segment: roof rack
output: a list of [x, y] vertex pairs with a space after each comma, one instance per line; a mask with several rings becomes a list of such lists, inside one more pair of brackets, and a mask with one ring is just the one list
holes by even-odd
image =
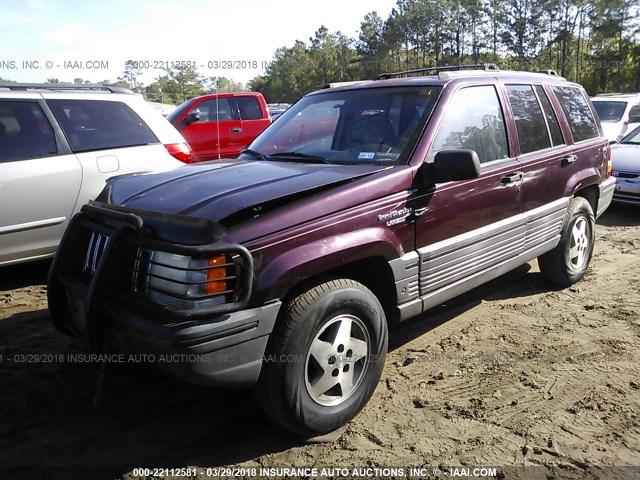
[[431, 72], [451, 71], [454, 70], [480, 69], [486, 71], [500, 71], [499, 67], [493, 63], [485, 63], [483, 64], [457, 65], [445, 66], [428, 67], [388, 73], [384, 73], [378, 76], [378, 80], [388, 79], [405, 75], [418, 73]]
[[536, 71], [536, 73], [547, 74], [545, 75], [555, 76], [559, 76], [559, 75], [556, 70], [552, 69], [547, 69], [546, 70], [542, 70]]
[[322, 89], [326, 89], [342, 87], [343, 86], [352, 85], [371, 82], [371, 80], [360, 80], [358, 81], [351, 81], [337, 82], [333, 82], [326, 84], [322, 86]]
[[113, 93], [133, 94], [134, 92], [124, 87], [115, 85], [101, 84], [83, 84], [61, 83], [0, 83], [0, 88], [5, 88], [11, 90], [16, 90], [20, 91], [29, 90], [94, 90], [107, 91]]

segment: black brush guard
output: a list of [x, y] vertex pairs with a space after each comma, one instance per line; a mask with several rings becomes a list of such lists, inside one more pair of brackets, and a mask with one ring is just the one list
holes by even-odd
[[[52, 263], [48, 280], [48, 305], [54, 324], [61, 330], [74, 336], [84, 336], [92, 349], [98, 350], [110, 320], [106, 314], [109, 304], [115, 302], [124, 302], [133, 309], [146, 312], [165, 324], [175, 323], [215, 316], [221, 316], [244, 308], [248, 305], [253, 286], [253, 259], [249, 251], [241, 245], [217, 242], [223, 233], [222, 227], [212, 222], [187, 216], [161, 214], [105, 205], [98, 202], [89, 202], [71, 220]], [[242, 263], [240, 274], [236, 284], [232, 302], [183, 310], [169, 307], [152, 301], [142, 294], [132, 292], [123, 276], [133, 265], [124, 265], [132, 260], [131, 251], [138, 247], [194, 257], [208, 257], [218, 254], [238, 255]], [[88, 232], [103, 233], [109, 237], [90, 277], [83, 273], [81, 265], [86, 254], [87, 245], [84, 239]], [[82, 311], [74, 313], [84, 318], [84, 332], [73, 324], [71, 298], [78, 300], [75, 304]], [[208, 238], [211, 243], [196, 245], [191, 244], [195, 236], [199, 239]], [[183, 244], [172, 241], [178, 239], [181, 232], [185, 236]], [[167, 235], [158, 229], [158, 225], [164, 225]]]

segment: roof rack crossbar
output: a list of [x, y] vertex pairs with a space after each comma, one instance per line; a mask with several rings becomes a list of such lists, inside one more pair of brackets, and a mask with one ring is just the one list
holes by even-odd
[[485, 71], [500, 71], [499, 67], [493, 63], [486, 63], [482, 64], [456, 65], [445, 66], [427, 67], [396, 72], [384, 73], [378, 76], [378, 80], [388, 79], [405, 75], [418, 73], [431, 72], [429, 71], [435, 72], [471, 69], [481, 69]]
[[83, 84], [61, 83], [0, 83], [0, 88], [5, 88], [11, 90], [16, 90], [20, 91], [27, 90], [101, 90], [108, 91], [112, 93], [121, 93], [132, 94], [133, 92], [127, 88], [116, 85], [102, 84]]

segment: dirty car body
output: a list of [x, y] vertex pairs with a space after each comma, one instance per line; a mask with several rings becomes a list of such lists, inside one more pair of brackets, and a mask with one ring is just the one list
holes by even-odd
[[[91, 348], [161, 355], [195, 354], [189, 361], [158, 362], [158, 367], [182, 378], [203, 384], [259, 388], [264, 409], [283, 426], [303, 436], [328, 432], [352, 418], [365, 405], [379, 379], [386, 354], [388, 325], [408, 319], [537, 257], [548, 279], [567, 286], [583, 277], [593, 249], [593, 219], [608, 207], [616, 180], [610, 177], [609, 150], [588, 99], [580, 86], [547, 75], [506, 72], [465, 72], [363, 82], [314, 92], [301, 99], [261, 134], [237, 160], [188, 165], [170, 172], [116, 179], [72, 221], [54, 262], [49, 279], [49, 305], [55, 324], [65, 332], [84, 337]], [[525, 112], [541, 112], [538, 118]]]

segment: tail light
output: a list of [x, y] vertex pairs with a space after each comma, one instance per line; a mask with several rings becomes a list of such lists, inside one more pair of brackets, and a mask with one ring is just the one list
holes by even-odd
[[606, 175], [607, 177], [611, 176], [612, 170], [612, 151], [611, 146], [612, 145], [608, 144], [604, 147], [604, 157], [606, 161]]
[[191, 149], [187, 143], [177, 143], [175, 144], [170, 144], [164, 145], [168, 152], [170, 154], [177, 159], [185, 163], [193, 163], [193, 157]]

